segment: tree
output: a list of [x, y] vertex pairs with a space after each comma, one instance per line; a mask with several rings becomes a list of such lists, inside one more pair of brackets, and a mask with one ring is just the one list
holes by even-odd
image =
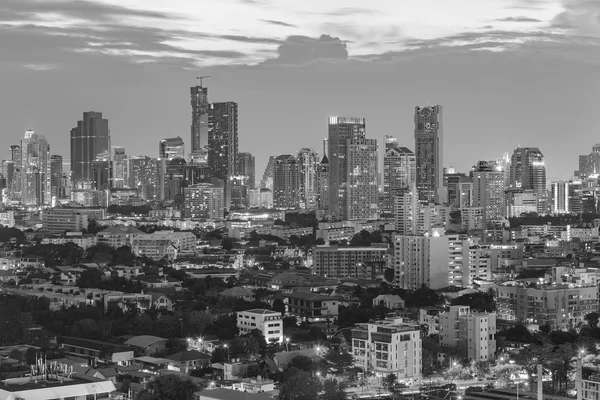
[[383, 380], [383, 385], [389, 392], [393, 394], [397, 392], [396, 386], [397, 382], [397, 377], [395, 374], [391, 373], [387, 375], [386, 375]]
[[307, 356], [302, 355], [298, 355], [291, 359], [290, 363], [289, 363], [288, 367], [292, 367], [302, 371], [308, 372], [312, 369], [312, 365], [313, 363], [311, 358]]
[[293, 369], [289, 369], [290, 375], [285, 380], [279, 389], [280, 391], [278, 398], [280, 400], [315, 400], [321, 390], [322, 386], [320, 381], [310, 373]]
[[206, 294], [206, 285], [202, 279], [196, 279], [193, 289], [194, 293], [194, 295], [196, 298], [207, 295]]
[[343, 373], [345, 369], [353, 365], [353, 357], [350, 353], [343, 351], [337, 352], [339, 351], [330, 351], [326, 353], [324, 358], [332, 367]]
[[384, 273], [384, 277], [387, 282], [393, 282], [394, 280], [394, 269], [392, 268], [387, 268]]
[[94, 319], [89, 318], [87, 319], [83, 319], [75, 322], [71, 329], [71, 336], [82, 338], [91, 339], [97, 339], [100, 335], [100, 331]]
[[343, 400], [347, 399], [346, 390], [347, 386], [345, 382], [337, 380], [333, 378], [331, 379], [326, 379], [323, 383], [323, 389], [324, 393], [319, 397], [324, 400]]
[[278, 298], [274, 300], [272, 308], [275, 311], [279, 312], [283, 314], [285, 313], [285, 304], [282, 299]]
[[452, 301], [451, 305], [461, 305], [470, 306], [471, 310], [475, 311], [486, 312], [494, 312], [496, 309], [496, 304], [493, 291], [489, 291], [482, 293], [466, 294], [457, 298]]
[[593, 312], [586, 314], [584, 317], [584, 319], [591, 328], [597, 328], [600, 318], [600, 314], [597, 312]]
[[135, 400], [194, 400], [194, 392], [203, 389], [188, 379], [183, 379], [176, 375], [164, 375], [156, 377], [147, 384], [146, 388], [139, 392]]
[[173, 354], [181, 352], [186, 351], [188, 347], [187, 342], [182, 339], [176, 338], [172, 338], [167, 341], [166, 345], [166, 349], [169, 354]]

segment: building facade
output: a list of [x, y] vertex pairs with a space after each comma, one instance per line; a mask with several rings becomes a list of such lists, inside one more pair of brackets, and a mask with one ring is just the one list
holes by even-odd
[[439, 314], [439, 344], [444, 347], [460, 349], [469, 361], [488, 361], [494, 358], [496, 350], [496, 313], [480, 313], [472, 312], [469, 306], [450, 306], [449, 311], [444, 312]]
[[21, 169], [19, 174], [21, 181], [21, 203], [26, 206], [36, 206], [51, 205], [52, 200], [51, 191], [51, 170], [50, 147], [45, 135], [28, 130], [21, 141]]
[[189, 218], [223, 219], [224, 215], [224, 188], [210, 183], [199, 183], [201, 184], [192, 185], [184, 188], [184, 215]]
[[252, 309], [250, 310], [237, 312], [237, 326], [241, 335], [250, 334], [253, 330], [258, 329], [263, 335], [267, 343], [283, 343], [283, 325], [281, 313], [276, 311], [261, 309]]
[[71, 140], [70, 149], [71, 147], [71, 178], [76, 187], [83, 189], [89, 188], [89, 182], [93, 181], [92, 163], [103, 153], [110, 153], [110, 134], [108, 120], [103, 118], [102, 113], [90, 111], [83, 113], [83, 119], [77, 122], [77, 126], [71, 130], [70, 136]]
[[297, 161], [298, 159], [299, 182], [300, 203], [303, 208], [311, 210], [317, 209], [318, 191], [318, 176], [319, 160], [317, 152], [308, 148], [303, 148], [298, 152]]
[[225, 184], [225, 208], [230, 208], [230, 192], [229, 177], [236, 176], [238, 147], [238, 105], [234, 102], [220, 102], [210, 104], [209, 110], [208, 131], [208, 165], [213, 177], [224, 180]]
[[429, 106], [417, 106], [415, 109], [415, 129], [414, 133], [415, 141], [416, 171], [416, 182], [420, 200], [427, 203], [435, 203], [440, 204], [444, 202], [443, 187], [443, 133], [442, 108], [439, 104]]
[[471, 175], [473, 191], [472, 202], [472, 207], [481, 207], [483, 212], [483, 224], [485, 228], [490, 223], [495, 220], [502, 220], [505, 216], [505, 192], [506, 188], [505, 181], [505, 172], [501, 166], [484, 161], [480, 161], [472, 170]]
[[237, 174], [243, 176], [247, 177], [248, 183], [248, 190], [254, 190], [256, 187], [255, 157], [255, 156], [250, 153], [246, 152], [239, 152], [237, 159]]
[[207, 162], [207, 152], [209, 132], [209, 112], [208, 91], [208, 87], [203, 87], [202, 84], [190, 88], [191, 103], [192, 111], [191, 134], [191, 139], [190, 143], [191, 147], [191, 159]]
[[274, 168], [273, 191], [273, 199], [274, 207], [278, 209], [295, 209], [299, 207], [300, 201], [299, 166], [298, 161], [293, 155], [280, 155], [275, 160]]
[[412, 151], [405, 147], [391, 147], [386, 149], [384, 160], [383, 182], [384, 202], [383, 212], [393, 213], [395, 197], [404, 190], [412, 188], [416, 181], [416, 157]]
[[547, 208], [546, 201], [547, 197], [546, 176], [546, 169], [544, 156], [538, 148], [530, 147], [524, 148], [518, 147], [514, 152], [511, 158], [509, 178], [509, 187], [514, 188], [533, 191], [537, 197], [537, 212], [543, 214], [547, 213]]
[[384, 272], [387, 264], [388, 254], [388, 245], [377, 246], [373, 245], [368, 247], [313, 246], [313, 269], [316, 274], [330, 278], [346, 278], [344, 277], [371, 279]]
[[159, 148], [158, 157], [167, 159], [180, 158], [185, 158], [185, 153], [184, 142], [181, 137], [177, 136], [172, 138], [161, 139], [159, 142]]

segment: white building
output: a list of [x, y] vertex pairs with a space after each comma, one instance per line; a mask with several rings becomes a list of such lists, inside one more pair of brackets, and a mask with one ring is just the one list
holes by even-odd
[[283, 327], [282, 316], [280, 312], [262, 309], [253, 309], [251, 310], [237, 312], [237, 327], [242, 335], [247, 334], [256, 329], [260, 330], [265, 338], [267, 343], [274, 342], [283, 343]]
[[482, 207], [465, 207], [461, 209], [461, 225], [462, 229], [467, 231], [474, 230], [483, 230], [485, 226], [484, 225], [484, 215]]
[[122, 225], [107, 228], [97, 234], [98, 244], [104, 244], [109, 246], [113, 248], [118, 248], [124, 246], [132, 246], [134, 238], [139, 235], [143, 235], [144, 233], [135, 227]]
[[5, 226], [9, 228], [15, 227], [14, 211], [2, 211], [4, 212], [0, 212], [0, 226]]
[[84, 249], [97, 245], [97, 236], [90, 234], [84, 234], [81, 232], [67, 232], [63, 235], [58, 235], [46, 237], [42, 238], [41, 244], [47, 244], [60, 245], [68, 243], [72, 243]]
[[53, 373], [34, 377], [30, 376], [8, 379], [1, 381], [0, 390], [0, 399], [5, 400], [28, 399], [42, 400], [49, 399], [61, 400], [66, 399], [108, 399], [111, 393], [116, 391], [116, 387], [111, 380], [96, 380], [82, 379], [75, 377], [71, 377], [70, 374], [60, 373], [61, 376]]
[[356, 324], [351, 332], [352, 338], [352, 351], [355, 361], [355, 366], [362, 368], [366, 372], [373, 373], [379, 376], [386, 376], [390, 374], [395, 374], [399, 382], [415, 383], [420, 379], [422, 366], [421, 361], [421, 333], [418, 327], [401, 323], [402, 319], [389, 319], [373, 323], [366, 323]]
[[157, 260], [165, 257], [173, 259], [183, 255], [191, 255], [195, 254], [196, 248], [196, 236], [190, 232], [158, 231], [152, 234], [140, 235], [134, 237], [132, 247], [134, 253], [139, 256], [145, 256]]
[[440, 326], [439, 342], [441, 346], [452, 348], [457, 348], [464, 352], [464, 356], [472, 361], [488, 361], [493, 358], [496, 351], [496, 313], [480, 313], [472, 312], [469, 306], [450, 306], [450, 310], [446, 312], [439, 314]]
[[224, 187], [215, 185], [208, 183], [198, 183], [184, 188], [184, 212], [186, 217], [194, 218], [217, 219], [223, 219], [225, 206], [225, 191]]

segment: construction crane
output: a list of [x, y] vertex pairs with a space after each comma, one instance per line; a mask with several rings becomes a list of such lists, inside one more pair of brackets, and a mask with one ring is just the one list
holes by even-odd
[[201, 77], [197, 77], [195, 78], [200, 80], [200, 85], [202, 88], [203, 84], [203, 80], [204, 78], [208, 78], [211, 76], [199, 76]]

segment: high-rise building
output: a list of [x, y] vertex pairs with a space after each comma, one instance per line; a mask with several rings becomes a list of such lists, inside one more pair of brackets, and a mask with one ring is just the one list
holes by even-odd
[[110, 149], [97, 155], [95, 159], [91, 162], [92, 172], [92, 180], [91, 178], [92, 185], [92, 189], [97, 190], [107, 190], [111, 188], [112, 180], [112, 174], [111, 169], [112, 165], [111, 158], [111, 151]]
[[138, 195], [145, 200], [156, 200], [160, 199], [161, 187], [159, 176], [159, 166], [160, 164], [158, 159], [145, 156], [136, 156], [130, 157], [129, 164], [130, 168], [129, 179], [129, 187], [138, 190]]
[[129, 159], [127, 155], [124, 147], [120, 146], [112, 146], [111, 150], [112, 152], [111, 158], [112, 166], [111, 170], [112, 174], [112, 182], [111, 187], [120, 189], [128, 187], [129, 181]]
[[427, 203], [436, 203], [440, 204], [445, 200], [443, 194], [443, 137], [442, 106], [438, 105], [432, 105], [430, 106], [417, 106], [415, 109], [415, 129], [414, 133], [415, 139], [416, 169], [416, 182], [420, 201]]
[[395, 230], [398, 235], [418, 235], [418, 230], [419, 208], [418, 195], [415, 186], [413, 182], [412, 189], [406, 188], [395, 194], [394, 199], [394, 208], [393, 213], [395, 220]]
[[298, 153], [299, 178], [300, 192], [300, 201], [302, 206], [306, 209], [315, 210], [318, 206], [317, 202], [318, 196], [318, 180], [317, 176], [318, 172], [319, 160], [317, 152], [311, 149], [303, 148]]
[[236, 175], [238, 147], [238, 105], [234, 102], [220, 102], [210, 104], [209, 110], [208, 131], [208, 165], [211, 171], [212, 176], [221, 179], [225, 182], [225, 207], [230, 208], [230, 193], [231, 189], [229, 177]]
[[519, 188], [510, 188], [505, 192], [506, 218], [519, 217], [524, 213], [533, 213], [538, 212], [539, 204], [537, 193], [532, 190], [527, 190]]
[[416, 159], [414, 153], [406, 147], [392, 147], [392, 143], [398, 142], [389, 142], [390, 137], [386, 138], [386, 152], [384, 158], [383, 184], [384, 202], [384, 212], [392, 213], [394, 206], [394, 198], [399, 192], [405, 189], [410, 189], [416, 181]]
[[388, 135], [386, 135], [384, 139], [385, 143], [385, 152], [386, 152], [391, 149], [399, 147], [398, 139], [396, 137]]
[[414, 290], [419, 289], [424, 285], [436, 290], [449, 286], [449, 238], [445, 236], [443, 228], [435, 228], [427, 236], [398, 235], [394, 234], [393, 238], [394, 246], [393, 263], [395, 271], [394, 278], [396, 284], [405, 289]]
[[22, 168], [21, 161], [21, 145], [10, 145], [10, 160], [14, 162], [14, 170], [12, 186], [12, 190], [11, 199], [19, 201], [21, 200], [21, 172]]
[[510, 188], [516, 188], [526, 190], [531, 190], [537, 195], [537, 212], [543, 214], [547, 212], [547, 206], [546, 201], [547, 197], [546, 176], [546, 170], [544, 156], [538, 148], [530, 147], [520, 147], [514, 150], [511, 160], [509, 178], [509, 184]]
[[551, 183], [551, 212], [555, 214], [562, 213], [571, 213], [570, 200], [571, 189], [570, 191], [571, 181], [555, 181]]
[[82, 187], [89, 184], [94, 180], [92, 168], [92, 164], [100, 157], [108, 152], [110, 155], [110, 133], [107, 119], [102, 118], [102, 113], [90, 111], [83, 113], [83, 119], [77, 122], [77, 127], [73, 128], [70, 133], [71, 137], [71, 178], [76, 187]]
[[469, 207], [472, 203], [472, 183], [470, 178], [463, 173], [452, 172], [444, 172], [444, 185], [447, 197], [447, 202], [450, 207], [456, 210], [465, 207]]
[[471, 175], [473, 191], [472, 207], [481, 207], [483, 211], [483, 224], [486, 228], [493, 220], [500, 220], [504, 218], [506, 209], [505, 204], [505, 193], [506, 189], [505, 182], [505, 173], [501, 166], [491, 162], [481, 161], [471, 170]]
[[592, 147], [592, 153], [585, 155], [579, 155], [579, 165], [578, 176], [584, 179], [592, 175], [600, 174], [600, 143], [597, 144]]
[[365, 118], [330, 117], [328, 126], [329, 132], [328, 142], [329, 146], [329, 213], [334, 217], [341, 220], [378, 219], [378, 182], [377, 140], [366, 138], [365, 123]]
[[199, 183], [201, 184], [192, 185], [184, 188], [184, 213], [186, 217], [193, 218], [222, 219], [224, 215], [224, 190], [223, 186], [216, 185], [209, 183]]
[[256, 188], [255, 158], [251, 153], [247, 152], [242, 152], [237, 154], [237, 174], [243, 176], [247, 177], [248, 190], [252, 190]]
[[161, 139], [159, 142], [159, 158], [173, 159], [176, 158], [185, 158], [185, 152], [184, 143], [181, 137], [177, 136], [172, 138]]
[[50, 205], [52, 200], [51, 191], [51, 173], [50, 146], [44, 134], [38, 133], [28, 130], [21, 141], [21, 171], [20, 175], [21, 181], [21, 202], [27, 206], [35, 206]]
[[299, 170], [298, 160], [293, 155], [279, 155], [275, 160], [273, 186], [273, 199], [274, 207], [280, 209], [294, 209], [298, 208], [300, 199]]
[[373, 246], [361, 247], [319, 246], [313, 247], [314, 272], [318, 275], [330, 278], [341, 278], [348, 277], [352, 278], [373, 279], [377, 275], [384, 272], [387, 264], [388, 245], [383, 244], [373, 244]]
[[160, 195], [160, 199], [165, 200], [180, 200], [179, 196], [183, 195], [183, 189], [185, 185], [186, 161], [182, 158], [174, 158], [176, 159], [169, 160], [163, 159], [159, 160], [159, 177], [162, 187], [161, 186], [162, 191]]
[[273, 181], [275, 164], [275, 160], [277, 156], [270, 156], [261, 181], [261, 188], [270, 189], [268, 190], [273, 190]]
[[190, 87], [192, 113], [191, 136], [191, 152], [190, 159], [202, 161], [202, 160], [206, 160], [209, 137], [209, 113], [208, 88], [201, 85]]
[[[15, 162], [10, 160], [3, 160], [1, 164], [1, 169], [0, 173], [4, 181], [5, 188], [7, 192], [6, 191], [6, 201], [14, 197], [15, 171]], [[1, 202], [5, 199], [0, 199]]]
[[56, 199], [60, 199], [65, 197], [64, 188], [62, 184], [63, 182], [63, 157], [60, 155], [51, 155], [51, 193], [52, 198]]
[[318, 200], [318, 206], [319, 210], [328, 211], [329, 199], [329, 163], [328, 159], [326, 155], [324, 155], [318, 167], [318, 191], [319, 195]]

